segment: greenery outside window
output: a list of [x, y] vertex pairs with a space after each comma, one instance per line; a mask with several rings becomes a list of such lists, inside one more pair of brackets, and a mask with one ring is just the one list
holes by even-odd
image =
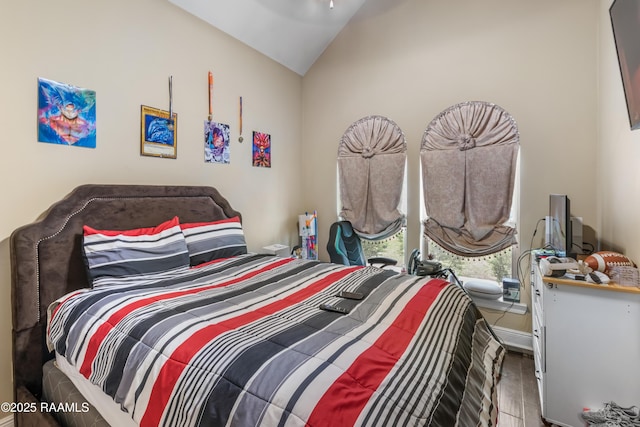
[[398, 261], [398, 266], [401, 267], [405, 264], [404, 260], [406, 251], [406, 227], [402, 227], [400, 231], [394, 235], [386, 239], [379, 241], [374, 241], [365, 239], [361, 239], [362, 247], [366, 258], [379, 257], [387, 257]]
[[480, 257], [463, 257], [450, 253], [439, 246], [432, 241], [428, 241], [428, 252], [430, 256], [442, 263], [443, 267], [451, 268], [458, 276], [492, 280], [499, 282], [504, 278], [509, 278], [514, 277], [513, 258], [514, 255], [513, 246], [491, 255]]

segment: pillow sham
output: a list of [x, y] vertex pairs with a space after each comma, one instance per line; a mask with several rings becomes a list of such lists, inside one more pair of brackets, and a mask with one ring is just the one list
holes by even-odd
[[83, 251], [90, 281], [106, 276], [116, 277], [163, 272], [177, 268], [189, 266], [189, 255], [184, 236], [181, 231], [178, 216], [155, 227], [126, 230], [98, 230], [86, 225], [83, 228]]
[[180, 226], [184, 235], [189, 253], [190, 261], [190, 265], [194, 266], [217, 259], [230, 257], [245, 254], [247, 253], [246, 243], [241, 223], [240, 218], [237, 216], [232, 218], [210, 222], [188, 223], [182, 223]]

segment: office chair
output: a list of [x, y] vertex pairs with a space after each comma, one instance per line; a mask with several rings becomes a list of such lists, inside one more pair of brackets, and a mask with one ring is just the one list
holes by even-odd
[[373, 257], [366, 260], [362, 247], [360, 239], [349, 221], [339, 221], [332, 224], [330, 228], [329, 240], [327, 244], [327, 249], [332, 263], [347, 265], [354, 265], [381, 264], [382, 266], [397, 265], [397, 260], [385, 257]]

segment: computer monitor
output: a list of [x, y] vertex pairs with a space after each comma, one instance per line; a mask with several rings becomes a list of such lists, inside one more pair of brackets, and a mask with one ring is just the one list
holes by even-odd
[[576, 257], [573, 249], [570, 206], [570, 201], [567, 195], [555, 194], [550, 194], [549, 203], [549, 215], [546, 219], [545, 224], [545, 244], [547, 248], [555, 250], [558, 256]]

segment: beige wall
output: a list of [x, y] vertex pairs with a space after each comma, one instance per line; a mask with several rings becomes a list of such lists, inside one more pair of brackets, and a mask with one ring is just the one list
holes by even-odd
[[600, 0], [599, 7], [600, 30], [599, 35], [599, 122], [598, 137], [599, 145], [597, 150], [598, 166], [597, 191], [600, 223], [598, 227], [601, 231], [603, 247], [623, 252], [638, 263], [640, 259], [640, 223], [638, 219], [640, 208], [640, 147], [640, 130], [630, 131], [624, 94], [608, 10], [612, 0]]
[[[0, 97], [0, 121], [2, 130], [0, 236], [0, 343], [0, 401], [11, 400], [11, 333], [9, 236], [14, 229], [35, 219], [53, 203], [82, 183], [121, 183], [210, 185], [218, 188], [243, 215], [250, 250], [256, 250], [269, 243], [294, 243], [296, 213], [303, 211], [299, 187], [301, 123], [301, 77], [165, 1], [146, 0], [85, 2], [70, 0], [51, 2], [28, 0], [3, 4], [0, 21], [0, 73], [3, 88]], [[38, 76], [95, 90], [97, 94], [97, 149], [89, 149], [38, 143], [36, 130], [37, 82]], [[174, 110], [178, 113], [178, 156], [176, 160], [139, 156], [141, 104], [168, 109], [168, 75], [173, 75]], [[203, 122], [208, 114], [207, 71], [215, 73], [214, 120], [229, 124], [232, 132], [231, 165], [205, 164], [203, 152]], [[271, 169], [251, 167], [251, 130], [271, 133], [273, 146], [273, 165]], [[243, 145], [238, 144], [238, 98], [242, 94], [244, 103]]]
[[[597, 141], [596, 37], [598, 5], [596, 0], [485, 1], [461, 0], [454, 2], [447, 0], [368, 0], [364, 7], [303, 78], [303, 154], [314, 161], [313, 167], [304, 169], [305, 203], [317, 207], [320, 217], [320, 236], [326, 235], [336, 212], [336, 158], [339, 139], [350, 124], [363, 116], [378, 114], [389, 117], [404, 130], [408, 143], [408, 248], [418, 247], [420, 235], [419, 172], [419, 148], [423, 131], [439, 112], [459, 102], [477, 100], [494, 102], [509, 111], [518, 123], [521, 136], [521, 157], [520, 250], [528, 250], [537, 221], [548, 213], [548, 193], [562, 193], [570, 195], [573, 214], [584, 217], [585, 225], [597, 226], [597, 205], [594, 191]], [[530, 316], [506, 315], [498, 321], [499, 326], [530, 331]], [[541, 224], [533, 246], [541, 246], [545, 228]], [[494, 323], [500, 314], [485, 312]], [[529, 301], [528, 288], [522, 300]], [[327, 256], [321, 244], [321, 256]]]

